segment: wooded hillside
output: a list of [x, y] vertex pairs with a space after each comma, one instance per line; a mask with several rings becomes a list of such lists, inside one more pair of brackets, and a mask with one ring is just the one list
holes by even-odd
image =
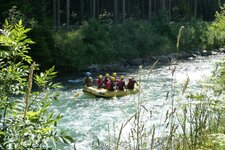
[[167, 16], [167, 21], [180, 21], [178, 20], [187, 21], [193, 18], [200, 18], [204, 20], [210, 21], [214, 19], [214, 15], [216, 11], [221, 5], [221, 3], [224, 3], [224, 0], [163, 0], [81, 0], [75, 1], [69, 0], [63, 1], [57, 0], [53, 0], [53, 9], [54, 23], [56, 27], [60, 27], [60, 25], [69, 26], [69, 24], [73, 24], [72, 25], [93, 19], [103, 20], [105, 19], [109, 20], [110, 19], [116, 21], [123, 22], [127, 19], [132, 18], [136, 19], [149, 20], [155, 17], [159, 17], [163, 15]]
[[[55, 65], [57, 70], [64, 72], [71, 72], [83, 69], [90, 64], [101, 64], [131, 60], [137, 58], [150, 58], [154, 56], [164, 55], [172, 53], [176, 51], [176, 46], [177, 34], [181, 26], [185, 26], [180, 42], [180, 51], [188, 51], [211, 50], [215, 48], [223, 47], [225, 42], [224, 39], [225, 35], [223, 31], [223, 21], [219, 22], [220, 28], [216, 25], [211, 24], [215, 21], [215, 14], [224, 4], [225, 0], [49, 0], [1, 0], [0, 5], [0, 28], [6, 18], [10, 24], [16, 24], [21, 18], [23, 21], [23, 25], [32, 28], [29, 36], [37, 43], [31, 46], [32, 50], [28, 52], [36, 61], [46, 68]], [[216, 16], [217, 20], [222, 20], [223, 16]]]
[[192, 18], [200, 18], [207, 21], [210, 21], [214, 19], [214, 14], [218, 9], [225, 1], [225, 0], [50, 0], [31, 0], [33, 1], [25, 0], [2, 0], [0, 3], [1, 6], [0, 11], [1, 24], [8, 15], [8, 10], [15, 6], [22, 12], [21, 16], [28, 18], [34, 18], [38, 21], [43, 23], [44, 22], [50, 21], [53, 26], [58, 27], [67, 27], [76, 25], [88, 20], [92, 19], [96, 19], [100, 20], [109, 19], [122, 22], [129, 18], [141, 19], [144, 20], [151, 19], [155, 17], [159, 17], [162, 15], [166, 15], [168, 21], [190, 20]]

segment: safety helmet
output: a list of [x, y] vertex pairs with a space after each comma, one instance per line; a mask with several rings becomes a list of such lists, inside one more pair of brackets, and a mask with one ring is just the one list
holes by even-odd
[[108, 73], [104, 76], [109, 77], [109, 74]]
[[123, 74], [120, 78], [121, 79], [123, 80], [124, 78]]
[[86, 76], [90, 77], [91, 73], [90, 72], [86, 72]]
[[99, 79], [102, 79], [104, 77], [101, 75], [99, 75]]
[[110, 78], [112, 79], [110, 80], [115, 81], [115, 78], [113, 77]]
[[116, 75], [118, 74], [114, 72], [112, 75], [114, 77], [118, 76]]

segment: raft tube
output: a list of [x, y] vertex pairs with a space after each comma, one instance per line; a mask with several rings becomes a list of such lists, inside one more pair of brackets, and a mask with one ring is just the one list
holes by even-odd
[[119, 90], [111, 91], [109, 91], [103, 88], [99, 89], [98, 89], [94, 87], [84, 87], [83, 92], [86, 94], [97, 97], [102, 97], [106, 98], [115, 97], [127, 96], [125, 95], [135, 94], [139, 92], [140, 90], [139, 86], [137, 86], [132, 90], [128, 89], [123, 91]]

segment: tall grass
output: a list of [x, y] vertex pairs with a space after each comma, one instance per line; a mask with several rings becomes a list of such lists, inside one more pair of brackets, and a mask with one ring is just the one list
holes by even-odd
[[[171, 71], [172, 80], [171, 83], [171, 91], [168, 92], [165, 98], [168, 103], [171, 107], [167, 110], [163, 110], [162, 114], [164, 114], [161, 119], [161, 123], [164, 128], [160, 131], [160, 135], [156, 135], [158, 129], [156, 123], [150, 126], [147, 126], [151, 119], [151, 115], [147, 115], [149, 122], [143, 122], [143, 118], [148, 114], [153, 113], [146, 105], [140, 92], [137, 96], [136, 110], [134, 114], [120, 126], [119, 131], [113, 138], [116, 142], [109, 142], [116, 145], [110, 145], [108, 149], [113, 149], [117, 150], [122, 149], [138, 150], [149, 149], [164, 149], [168, 150], [181, 149], [193, 150], [200, 149], [224, 149], [225, 147], [224, 137], [225, 129], [224, 125], [225, 121], [225, 112], [224, 91], [218, 90], [218, 86], [224, 75], [224, 65], [222, 65], [214, 76], [214, 79], [204, 85], [212, 85], [206, 87], [202, 86], [200, 91], [192, 91], [192, 89], [188, 87], [190, 80], [188, 76], [182, 87], [178, 86], [176, 80], [176, 65]], [[127, 141], [121, 138], [124, 132], [123, 132], [128, 123], [131, 127], [128, 136]], [[150, 78], [153, 69], [158, 61], [154, 65], [149, 68], [148, 78]], [[139, 68], [139, 75], [138, 75], [140, 82], [143, 75], [142, 72], [142, 68]], [[177, 95], [184, 95], [178, 98]]]
[[[146, 117], [146, 113], [150, 113], [151, 111], [145, 104], [141, 96], [139, 95], [137, 96], [136, 111], [129, 119], [122, 124], [115, 138], [116, 138], [115, 146], [109, 146], [113, 149], [119, 150], [120, 149], [142, 150], [145, 149], [172, 149], [170, 150], [179, 149], [195, 150], [198, 149], [224, 149], [224, 134], [225, 128], [223, 124], [225, 121], [225, 109], [224, 95], [220, 94], [216, 97], [218, 93], [211, 89], [203, 87], [201, 92], [196, 92], [187, 87], [190, 80], [189, 81], [189, 77], [185, 82], [183, 87], [178, 87], [176, 83], [171, 84], [173, 91], [169, 91], [171, 96], [166, 97], [167, 101], [170, 101], [170, 107], [166, 112], [165, 116], [163, 116], [161, 122], [164, 127], [161, 131], [160, 135], [156, 135], [157, 129], [154, 123], [150, 128], [146, 125], [150, 122], [143, 122], [143, 117]], [[129, 141], [122, 141], [122, 136], [124, 128], [128, 124], [132, 125], [131, 126], [128, 136]], [[177, 101], [176, 93], [176, 91], [179, 90], [179, 94], [184, 96]], [[174, 78], [172, 82], [175, 82], [176, 78], [174, 68], [171, 73]], [[151, 115], [148, 119], [151, 120]], [[181, 103], [178, 101], [182, 101]]]

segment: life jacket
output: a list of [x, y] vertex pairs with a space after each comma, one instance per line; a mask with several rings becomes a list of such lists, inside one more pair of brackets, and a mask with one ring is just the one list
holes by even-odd
[[131, 79], [129, 79], [127, 87], [129, 89], [134, 89], [134, 84], [137, 82], [135, 80]]
[[96, 81], [97, 87], [100, 88], [101, 88], [103, 84], [103, 80], [102, 80], [98, 78]]
[[107, 86], [108, 81], [109, 81], [107, 77], [105, 77], [103, 81], [104, 86], [108, 87]]
[[88, 87], [92, 86], [92, 78], [90, 77], [85, 77], [85, 85]]
[[118, 89], [120, 90], [124, 90], [125, 84], [126, 83], [122, 80], [119, 80], [117, 86], [118, 84]]
[[115, 89], [114, 90], [115, 85], [114, 81], [109, 81], [107, 84], [107, 89], [110, 91], [114, 91]]

